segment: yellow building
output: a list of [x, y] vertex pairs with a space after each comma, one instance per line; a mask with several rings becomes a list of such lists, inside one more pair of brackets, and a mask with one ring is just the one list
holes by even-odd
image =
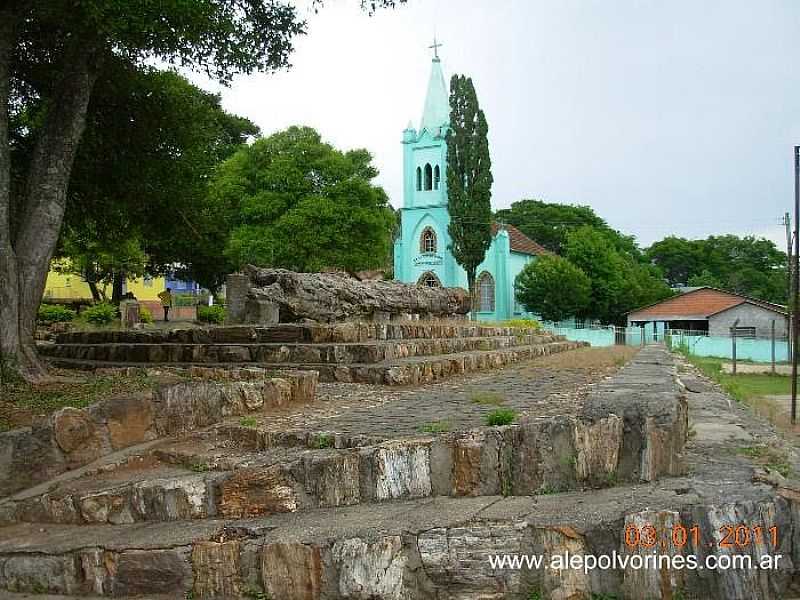
[[[88, 284], [78, 274], [63, 273], [51, 270], [48, 275], [44, 296], [44, 301], [53, 300], [92, 300], [92, 295]], [[138, 300], [158, 300], [157, 294], [165, 289], [166, 281], [164, 277], [145, 277], [126, 280], [125, 292], [132, 292]], [[110, 285], [103, 289], [109, 298], [111, 294]]]

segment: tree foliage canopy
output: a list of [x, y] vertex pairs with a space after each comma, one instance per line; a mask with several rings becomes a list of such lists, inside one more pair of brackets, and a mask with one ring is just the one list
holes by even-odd
[[384, 190], [371, 182], [378, 174], [368, 151], [362, 149], [343, 152], [322, 141], [320, 135], [310, 127], [291, 127], [240, 150], [219, 168], [210, 189], [209, 204], [210, 216], [227, 226], [231, 232], [224, 244], [224, 252], [234, 268], [249, 263], [264, 266], [277, 266], [299, 271], [313, 271], [331, 267], [353, 271], [387, 266], [395, 218]]
[[637, 307], [659, 301], [672, 295], [672, 291], [662, 280], [658, 271], [651, 266], [637, 262], [629, 254], [616, 250], [610, 233], [586, 225], [568, 233], [565, 246], [564, 256], [587, 275], [591, 282], [591, 302], [576, 316], [598, 319], [604, 323], [624, 323], [626, 313]]
[[766, 239], [749, 236], [722, 235], [709, 237], [703, 240], [692, 240], [671, 236], [653, 244], [646, 251], [647, 258], [664, 272], [666, 279], [673, 285], [688, 285], [693, 286], [708, 285], [773, 302], [785, 303], [787, 298], [786, 265], [786, 254], [777, 249], [774, 243]]
[[488, 125], [484, 114], [480, 107], [472, 80], [466, 76], [453, 75], [450, 87], [450, 121], [446, 136], [447, 144], [447, 169], [446, 176], [450, 222], [447, 228], [451, 238], [451, 251], [455, 259], [466, 271], [474, 308], [475, 302], [475, 273], [491, 243], [491, 187], [493, 182], [488, 142]]
[[526, 265], [517, 277], [515, 283], [516, 298], [528, 311], [536, 313], [542, 318], [549, 321], [558, 321], [576, 315], [585, 313], [591, 298], [591, 280], [583, 271], [565, 259], [554, 255], [545, 255]]
[[523, 199], [512, 204], [510, 208], [497, 210], [495, 214], [495, 219], [515, 226], [527, 236], [556, 254], [563, 254], [568, 233], [586, 225], [604, 232], [617, 250], [629, 254], [638, 260], [642, 255], [633, 237], [622, 234], [612, 228], [588, 206], [572, 205], [546, 202], [534, 199]]

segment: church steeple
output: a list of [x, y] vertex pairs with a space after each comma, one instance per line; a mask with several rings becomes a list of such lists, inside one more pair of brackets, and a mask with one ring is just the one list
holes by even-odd
[[441, 134], [440, 128], [447, 125], [449, 121], [449, 101], [447, 88], [441, 66], [441, 62], [438, 55], [438, 49], [441, 45], [434, 39], [434, 43], [431, 47], [434, 51], [426, 98], [419, 131], [426, 130], [436, 136]]

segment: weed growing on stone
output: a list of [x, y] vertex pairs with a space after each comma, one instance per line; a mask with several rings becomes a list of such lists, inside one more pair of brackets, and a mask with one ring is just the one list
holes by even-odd
[[500, 394], [493, 392], [482, 392], [473, 393], [470, 397], [470, 401], [475, 404], [483, 405], [502, 406], [505, 402], [505, 398]]
[[326, 433], [322, 433], [317, 435], [311, 444], [311, 447], [315, 449], [320, 449], [333, 448], [335, 444], [335, 437], [331, 434]]
[[542, 600], [542, 596], [541, 592], [537, 589], [535, 589], [530, 591], [528, 598], [528, 600]]
[[485, 418], [485, 421], [488, 426], [499, 426], [508, 425], [514, 422], [517, 417], [517, 412], [512, 409], [504, 408], [495, 410], [487, 414]]
[[270, 596], [265, 592], [255, 587], [250, 587], [243, 591], [244, 597], [249, 598], [253, 600], [271, 600]]
[[769, 469], [777, 472], [784, 477], [788, 477], [791, 473], [792, 469], [786, 453], [776, 448], [764, 446], [748, 446], [737, 449], [737, 453], [747, 457], [763, 465]]
[[189, 466], [190, 470], [194, 472], [200, 473], [209, 471], [211, 469], [207, 463], [194, 463]]
[[589, 600], [620, 600], [618, 596], [614, 594], [592, 593]]
[[535, 493], [535, 495], [551, 495], [558, 494], [564, 491], [561, 486], [552, 486], [547, 484], [543, 484]]
[[257, 418], [250, 416], [245, 416], [240, 419], [240, 425], [244, 427], [253, 428], [257, 427], [258, 423]]
[[441, 433], [450, 431], [450, 424], [446, 421], [436, 421], [434, 422], [430, 422], [420, 426], [419, 430], [423, 433]]

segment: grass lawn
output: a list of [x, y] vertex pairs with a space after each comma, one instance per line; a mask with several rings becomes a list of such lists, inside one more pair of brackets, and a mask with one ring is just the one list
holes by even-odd
[[724, 362], [731, 362], [726, 359], [685, 355], [688, 360], [702, 371], [705, 375], [719, 383], [727, 393], [737, 400], [747, 402], [759, 397], [770, 395], [791, 394], [791, 379], [785, 376], [768, 374], [739, 374], [735, 376], [727, 373], [723, 373], [721, 367]]
[[[83, 408], [97, 401], [125, 393], [133, 393], [150, 389], [157, 383], [154, 379], [143, 376], [97, 376], [93, 374], [78, 374], [67, 372], [70, 379], [66, 381], [57, 380], [50, 383], [34, 385], [19, 381], [10, 382], [0, 385], [0, 431], [29, 425], [34, 417], [48, 414], [64, 407]], [[54, 374], [61, 375], [58, 371], [54, 369]]]

